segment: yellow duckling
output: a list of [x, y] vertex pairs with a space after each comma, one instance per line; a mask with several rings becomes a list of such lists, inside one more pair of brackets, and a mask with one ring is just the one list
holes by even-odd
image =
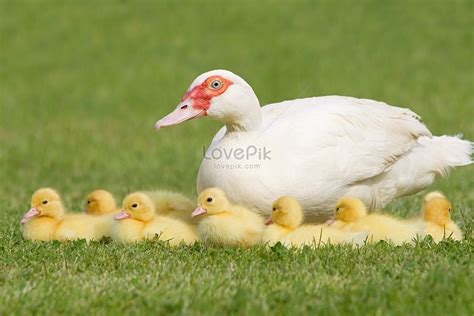
[[111, 193], [105, 190], [97, 190], [92, 192], [87, 196], [86, 201], [85, 208], [85, 212], [90, 215], [109, 215], [120, 212], [117, 208], [115, 199]]
[[181, 243], [190, 244], [194, 243], [198, 239], [195, 231], [186, 224], [181, 221], [156, 214], [154, 204], [148, 195], [141, 192], [137, 192], [128, 195], [123, 202], [123, 210], [114, 217], [116, 221], [112, 231], [112, 237], [121, 242], [133, 242], [148, 239], [152, 239], [159, 235], [159, 240], [169, 241], [170, 245], [177, 245]]
[[463, 236], [462, 232], [456, 224], [451, 219], [451, 214], [452, 206], [449, 200], [442, 194], [438, 192], [431, 192], [425, 196], [423, 206], [423, 219], [425, 223], [425, 233], [431, 235], [436, 242], [438, 242], [444, 238], [451, 238], [455, 240], [462, 240]]
[[79, 239], [94, 240], [98, 240], [108, 234], [109, 226], [103, 219], [90, 216], [83, 214], [65, 214], [63, 205], [60, 196], [55, 190], [48, 188], [43, 188], [38, 190], [33, 194], [31, 202], [31, 209], [26, 213], [21, 221], [23, 225], [23, 238], [37, 241], [54, 240], [58, 240], [62, 241]]
[[385, 215], [377, 213], [368, 214], [366, 207], [362, 201], [356, 198], [348, 197], [343, 197], [337, 202], [334, 215], [334, 220], [327, 223], [332, 227], [355, 232], [364, 231], [369, 233], [368, 242], [377, 242], [381, 240], [390, 240], [395, 244], [399, 245], [405, 242], [412, 242], [417, 235], [423, 235], [423, 226], [417, 223], [411, 223], [404, 221]]
[[363, 244], [367, 236], [367, 233], [353, 233], [321, 225], [300, 225], [303, 221], [303, 213], [301, 205], [293, 198], [284, 196], [279, 198], [273, 203], [271, 216], [266, 223], [267, 226], [263, 234], [262, 242], [271, 245], [280, 242], [285, 245], [298, 247], [305, 245], [314, 245], [330, 243], [336, 244], [341, 243], [350, 243]]
[[155, 206], [156, 214], [180, 220], [192, 225], [197, 225], [197, 220], [190, 215], [195, 208], [195, 203], [190, 199], [181, 193], [163, 190], [159, 190], [157, 191], [148, 191], [144, 193], [150, 197], [153, 202]]
[[303, 213], [300, 205], [295, 199], [288, 197], [282, 197], [273, 202], [272, 208], [272, 214], [265, 223], [266, 226], [262, 238], [262, 242], [269, 245], [273, 245], [279, 241], [281, 242], [288, 234], [292, 232], [300, 226], [303, 220]]
[[192, 217], [200, 216], [204, 216], [198, 225], [198, 233], [201, 240], [209, 244], [217, 244], [235, 246], [241, 245], [246, 246], [250, 246], [259, 243], [264, 229], [263, 219], [256, 213], [241, 206], [232, 204], [221, 189], [215, 188], [209, 188], [202, 192], [198, 198], [198, 206], [192, 213]]

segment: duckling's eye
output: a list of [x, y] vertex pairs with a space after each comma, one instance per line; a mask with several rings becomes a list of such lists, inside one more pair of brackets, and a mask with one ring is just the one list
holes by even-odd
[[336, 211], [337, 213], [340, 209], [338, 206], [336, 209]]
[[48, 200], [44, 200], [43, 202], [42, 200], [42, 204], [47, 204], [48, 202]]
[[450, 209], [449, 207], [448, 212], [451, 212], [451, 208]]
[[90, 204], [91, 203], [90, 199], [88, 202], [87, 200], [87, 204]]
[[131, 206], [133, 207], [131, 208], [137, 208], [138, 206], [138, 204], [137, 203], [133, 203]]
[[210, 88], [215, 89], [213, 90], [217, 90], [221, 88], [222, 86], [222, 82], [218, 79], [213, 80], [210, 84]]
[[273, 211], [276, 211], [276, 208], [274, 206]]
[[207, 202], [212, 202], [213, 200], [213, 198], [212, 197], [208, 197], [207, 200]]

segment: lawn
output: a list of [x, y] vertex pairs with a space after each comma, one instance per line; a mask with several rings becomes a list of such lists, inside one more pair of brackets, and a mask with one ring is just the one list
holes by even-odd
[[[174, 108], [191, 82], [201, 72], [222, 67], [238, 73], [252, 85], [262, 104], [308, 96], [336, 94], [370, 98], [409, 108], [420, 114], [435, 135], [463, 133], [466, 139], [474, 140], [474, 10], [472, 1], [295, 1], [291, 3], [280, 1], [32, 1], [0, 0], [0, 315], [21, 314], [142, 314], [146, 313], [205, 314], [320, 314], [474, 315], [474, 285], [473, 237], [461, 242], [420, 242], [414, 246], [397, 247], [384, 243], [358, 248], [329, 246], [319, 249], [288, 250], [278, 247], [268, 250], [258, 246], [250, 249], [210, 248], [201, 244], [173, 249], [159, 242], [125, 246], [110, 242], [33, 243], [22, 240], [19, 221], [28, 208], [32, 191], [47, 185], [59, 189], [69, 209], [81, 211], [85, 194], [96, 188], [106, 188], [121, 198], [130, 191], [167, 187], [195, 197], [195, 179], [202, 156], [202, 146], [208, 144], [220, 124], [203, 118], [155, 133], [153, 123]], [[445, 192], [454, 204], [454, 218], [470, 236], [474, 221], [474, 165], [456, 170], [446, 179], [438, 179], [432, 188]], [[391, 202], [386, 211], [403, 216], [417, 215], [424, 192]]]

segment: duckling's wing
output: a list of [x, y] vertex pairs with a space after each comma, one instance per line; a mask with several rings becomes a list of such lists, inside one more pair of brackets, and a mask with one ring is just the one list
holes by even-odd
[[165, 190], [158, 190], [154, 191], [146, 191], [145, 194], [149, 196], [152, 200], [154, 202], [157, 213], [164, 213], [172, 211], [185, 212], [191, 212], [195, 207], [195, 203], [189, 198], [183, 194], [176, 192], [169, 191]]

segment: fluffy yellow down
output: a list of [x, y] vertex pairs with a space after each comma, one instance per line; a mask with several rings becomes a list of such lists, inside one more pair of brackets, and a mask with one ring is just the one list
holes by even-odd
[[133, 242], [148, 239], [153, 239], [157, 237], [161, 240], [168, 241], [170, 245], [191, 244], [197, 240], [197, 236], [194, 229], [188, 224], [182, 221], [172, 218], [156, 214], [154, 203], [146, 193], [137, 192], [128, 195], [123, 202], [123, 211], [115, 216], [116, 221], [113, 227], [112, 235], [113, 239], [122, 242]]
[[224, 192], [217, 188], [211, 188], [202, 192], [198, 198], [198, 207], [193, 213], [194, 218], [197, 216], [202, 217], [198, 225], [198, 233], [201, 240], [208, 244], [215, 244], [237, 246], [249, 246], [260, 243], [264, 227], [263, 219], [256, 213], [244, 207], [233, 204], [228, 200]]
[[306, 245], [310, 245], [317, 246], [329, 243], [337, 244], [338, 243], [350, 243], [363, 244], [367, 234], [365, 233], [353, 233], [330, 227], [323, 225], [301, 225], [303, 218], [303, 212], [300, 204], [293, 198], [284, 196], [276, 200], [273, 204], [271, 217], [266, 224], [268, 225], [263, 233], [262, 242], [268, 245], [273, 245], [278, 242], [287, 246], [300, 247]]
[[438, 192], [433, 192], [425, 196], [423, 206], [423, 219], [425, 223], [425, 233], [431, 235], [436, 242], [438, 242], [444, 238], [451, 238], [455, 240], [462, 240], [463, 236], [462, 232], [456, 224], [451, 219], [452, 206], [449, 200], [445, 196]]
[[94, 240], [98, 240], [105, 236], [110, 235], [111, 223], [110, 217], [98, 216], [92, 216], [85, 214], [66, 214], [60, 196], [55, 190], [48, 188], [43, 188], [38, 190], [33, 194], [31, 202], [31, 208], [24, 216], [22, 221], [23, 227], [23, 238], [37, 241], [54, 240], [58, 240], [62, 241], [79, 239]]
[[348, 197], [343, 197], [337, 202], [334, 214], [335, 220], [331, 227], [343, 229], [348, 231], [359, 232], [368, 232], [368, 242], [377, 242], [381, 240], [388, 240], [398, 245], [407, 242], [411, 242], [419, 235], [423, 235], [423, 225], [414, 222], [410, 223], [390, 216], [378, 213], [368, 214], [367, 210], [362, 201], [356, 198]]

